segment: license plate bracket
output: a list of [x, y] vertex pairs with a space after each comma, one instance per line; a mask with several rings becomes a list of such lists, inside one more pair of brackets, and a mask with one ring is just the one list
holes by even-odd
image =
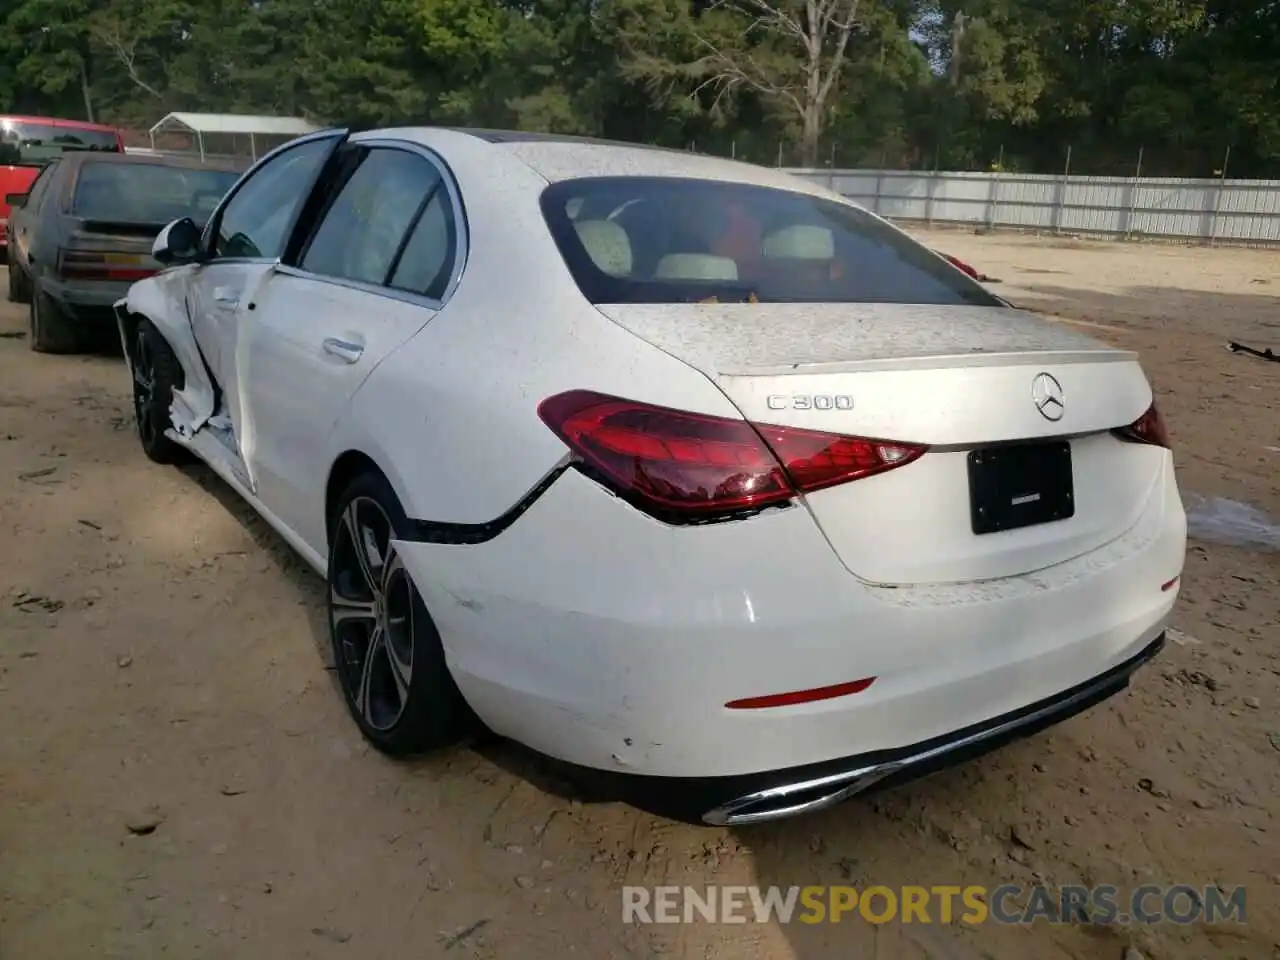
[[967, 456], [972, 531], [979, 535], [1015, 529], [1068, 519], [1074, 515], [1074, 489], [1070, 442], [1058, 441], [995, 446], [971, 451]]

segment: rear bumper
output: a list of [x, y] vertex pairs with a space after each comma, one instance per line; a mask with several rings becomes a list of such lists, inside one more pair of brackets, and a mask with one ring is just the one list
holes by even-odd
[[772, 773], [742, 777], [681, 781], [670, 778], [650, 778], [647, 783], [669, 796], [688, 791], [680, 800], [681, 809], [703, 810], [702, 821], [712, 825], [738, 825], [768, 821], [821, 810], [873, 789], [899, 784], [982, 755], [1060, 723], [1124, 690], [1136, 670], [1156, 656], [1165, 644], [1163, 632], [1136, 655], [1096, 677], [1059, 694], [1022, 709], [948, 735], [904, 748]]
[[[787, 509], [732, 523], [675, 529], [642, 515], [572, 469], [564, 474], [510, 527], [488, 542], [458, 545], [399, 541], [397, 545], [437, 624], [454, 677], [473, 708], [491, 728], [544, 754], [587, 768], [634, 775], [679, 778], [744, 776], [905, 749], [984, 724], [1062, 694], [1138, 656], [1162, 634], [1175, 600], [1185, 554], [1185, 519], [1170, 462], [1137, 524], [1106, 547], [1027, 577], [923, 588], [881, 588], [848, 575], [805, 509]], [[770, 709], [729, 709], [731, 700], [821, 687], [872, 677], [876, 682], [858, 694]]]

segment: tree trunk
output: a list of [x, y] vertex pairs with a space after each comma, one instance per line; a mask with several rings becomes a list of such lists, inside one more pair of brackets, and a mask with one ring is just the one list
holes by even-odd
[[954, 18], [950, 38], [951, 55], [948, 70], [949, 80], [952, 86], [958, 85], [960, 78], [963, 42], [966, 26], [966, 17], [962, 11], [957, 11]]
[[86, 61], [81, 57], [80, 66], [80, 84], [87, 121], [91, 123], [96, 122], [95, 117], [92, 96]]
[[804, 168], [813, 169], [818, 166], [819, 144], [821, 132], [821, 109], [812, 105], [802, 116], [801, 143], [801, 164]]

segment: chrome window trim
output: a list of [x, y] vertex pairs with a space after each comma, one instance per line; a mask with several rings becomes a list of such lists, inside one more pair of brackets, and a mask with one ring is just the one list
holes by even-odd
[[349, 289], [425, 308], [437, 313], [445, 303], [425, 296], [379, 284], [371, 284], [366, 282], [305, 271], [300, 268], [277, 262], [273, 269], [276, 274]]
[[308, 271], [298, 266], [286, 265], [277, 262], [276, 271], [284, 275], [340, 286], [439, 311], [449, 302], [461, 281], [470, 252], [470, 234], [460, 190], [449, 166], [437, 153], [422, 145], [411, 141], [381, 136], [350, 138], [349, 143], [371, 148], [393, 149], [419, 156], [434, 168], [448, 194], [453, 209], [455, 229], [455, 256], [449, 280], [440, 300], [382, 284], [375, 284]]

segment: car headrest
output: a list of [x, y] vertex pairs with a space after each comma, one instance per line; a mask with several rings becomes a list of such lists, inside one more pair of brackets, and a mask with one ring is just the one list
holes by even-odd
[[738, 271], [736, 262], [730, 258], [705, 254], [689, 253], [675, 253], [662, 257], [655, 270], [655, 277], [663, 279], [710, 280], [738, 280]]
[[767, 236], [762, 245], [763, 255], [768, 258], [812, 260], [830, 260], [834, 258], [835, 250], [834, 238], [831, 230], [822, 227], [800, 224], [779, 230]]
[[620, 225], [608, 220], [574, 221], [578, 237], [597, 268], [613, 276], [626, 276], [631, 273], [633, 261], [631, 245], [626, 232]]

